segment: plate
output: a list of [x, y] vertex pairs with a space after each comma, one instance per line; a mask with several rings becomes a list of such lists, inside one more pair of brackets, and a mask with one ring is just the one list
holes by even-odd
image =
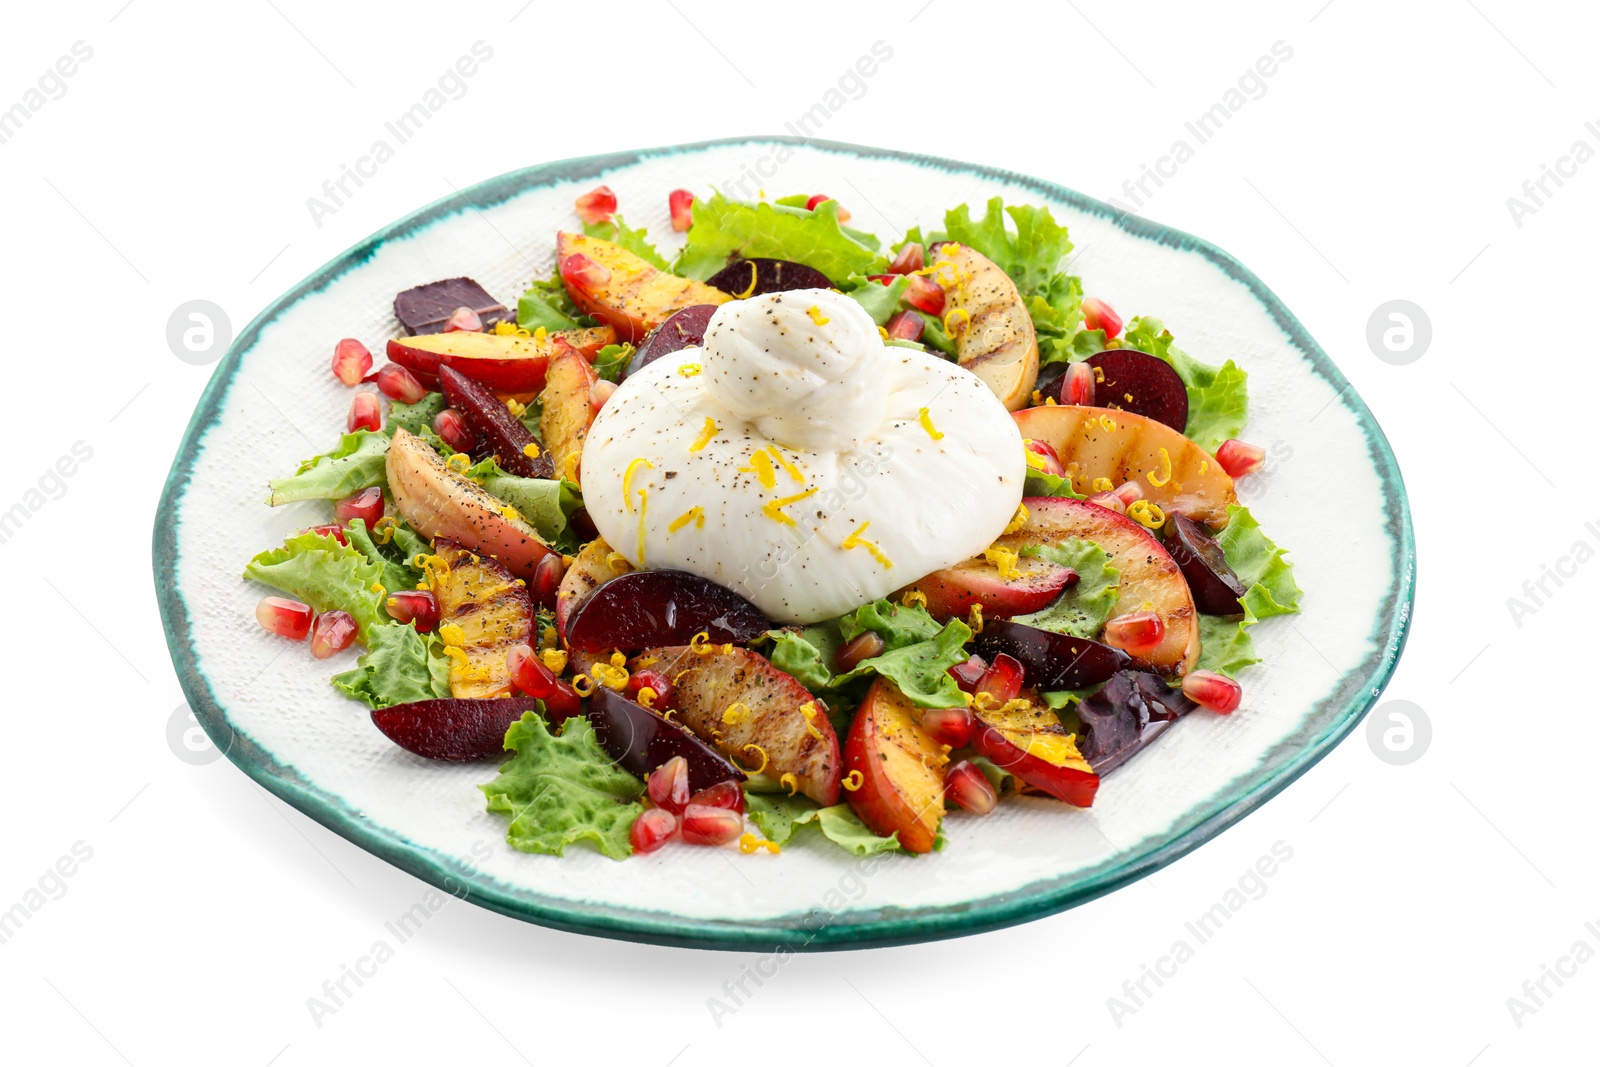
[[[1347, 735], [1376, 700], [1402, 652], [1414, 592], [1414, 543], [1401, 474], [1382, 432], [1344, 377], [1286, 307], [1247, 268], [1214, 246], [1051, 183], [978, 165], [829, 142], [753, 137], [553, 162], [494, 178], [416, 212], [345, 252], [272, 303], [234, 342], [202, 396], [165, 485], [154, 536], [155, 573], [168, 644], [191, 708], [213, 741], [251, 778], [335, 832], [425, 881], [509, 916], [566, 930], [672, 945], [802, 950], [908, 943], [979, 932], [1059, 912], [1137, 880], [1211, 839], [1283, 789]], [[602, 181], [616, 190], [630, 225], [646, 224], [661, 246], [673, 244], [666, 193], [714, 185], [732, 196], [826, 190], [851, 207], [856, 225], [890, 241], [912, 225], [938, 226], [947, 207], [994, 197], [1046, 205], [1070, 228], [1089, 290], [1123, 312], [1159, 314], [1186, 351], [1214, 363], [1231, 357], [1249, 372], [1253, 416], [1245, 436], [1268, 449], [1269, 463], [1241, 493], [1269, 535], [1292, 550], [1305, 613], [1266, 621], [1253, 631], [1264, 663], [1244, 674], [1245, 703], [1233, 716], [1192, 714], [1105, 782], [1088, 812], [1033, 798], [1007, 803], [987, 818], [949, 817], [946, 849], [928, 856], [857, 858], [822, 843], [790, 845], [780, 856], [678, 846], [618, 863], [578, 845], [561, 858], [515, 852], [503, 844], [504, 819], [486, 812], [477, 785], [494, 777], [494, 765], [433, 765], [392, 745], [374, 729], [364, 708], [334, 692], [327, 677], [350, 666], [356, 650], [319, 662], [258, 628], [252, 611], [263, 590], [239, 578], [246, 558], [326, 514], [312, 503], [269, 510], [262, 502], [267, 481], [335, 443], [351, 397], [327, 370], [335, 340], [354, 335], [376, 349], [393, 334], [392, 295], [413, 284], [466, 274], [511, 305], [530, 279], [552, 273], [554, 231], [573, 226], [573, 199]]]

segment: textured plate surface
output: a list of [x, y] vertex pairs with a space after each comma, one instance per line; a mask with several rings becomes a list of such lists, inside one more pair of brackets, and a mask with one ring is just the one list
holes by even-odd
[[[1004, 926], [1074, 906], [1158, 869], [1237, 821], [1297, 777], [1351, 730], [1382, 691], [1404, 644], [1413, 590], [1413, 539], [1400, 472], [1378, 425], [1334, 365], [1277, 298], [1249, 270], [1213, 246], [1046, 182], [970, 164], [831, 143], [756, 137], [565, 161], [506, 174], [421, 210], [352, 248], [276, 301], [243, 331], [215, 372], [184, 438], [161, 501], [153, 544], [157, 585], [171, 653], [193, 710], [218, 747], [254, 779], [326, 826], [421, 878], [516, 918], [572, 930], [675, 945], [834, 948], [928, 940]], [[665, 195], [677, 186], [755, 196], [755, 174], [770, 193], [849, 188], [856, 224], [890, 242], [909, 226], [937, 227], [948, 207], [993, 196], [1050, 206], [1080, 249], [1095, 248], [1083, 268], [1087, 288], [1124, 313], [1160, 315], [1188, 353], [1212, 362], [1232, 358], [1250, 373], [1252, 418], [1245, 437], [1269, 448], [1270, 464], [1242, 494], [1268, 533], [1292, 551], [1304, 614], [1266, 621], [1253, 631], [1264, 664], [1245, 673], [1245, 704], [1231, 717], [1195, 713], [1104, 783], [1091, 812], [1033, 799], [1009, 803], [984, 820], [956, 815], [947, 820], [948, 848], [928, 856], [859, 860], [819, 843], [790, 846], [778, 857], [677, 846], [619, 863], [577, 846], [562, 859], [517, 853], [502, 845], [504, 819], [486, 813], [477, 785], [494, 776], [493, 765], [436, 766], [395, 748], [374, 729], [363, 707], [335, 693], [326, 678], [353, 663], [354, 651], [320, 663], [258, 629], [252, 607], [265, 590], [239, 579], [247, 556], [326, 515], [315, 504], [265, 508], [265, 482], [336, 442], [351, 395], [327, 371], [335, 340], [359, 336], [375, 350], [398, 331], [389, 307], [398, 289], [465, 273], [512, 306], [529, 279], [551, 274], [554, 231], [573, 225], [572, 200], [601, 180], [615, 188], [630, 225], [646, 224], [664, 250], [673, 243]]]

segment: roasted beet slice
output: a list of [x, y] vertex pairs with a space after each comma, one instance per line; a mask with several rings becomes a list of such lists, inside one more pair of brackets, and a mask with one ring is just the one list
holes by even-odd
[[580, 651], [600, 652], [612, 649], [635, 650], [664, 645], [688, 645], [697, 633], [706, 632], [713, 643], [747, 642], [772, 628], [772, 624], [753, 604], [726, 588], [688, 571], [649, 570], [627, 573], [605, 583], [581, 605], [567, 622], [565, 634], [569, 646]]
[[1228, 564], [1223, 551], [1204, 526], [1175, 511], [1169, 515], [1173, 525], [1165, 545], [1187, 581], [1198, 612], [1227, 616], [1241, 612], [1239, 599], [1247, 592], [1242, 582]]
[[460, 277], [433, 282], [402, 291], [394, 299], [394, 313], [407, 335], [441, 333], [451, 314], [459, 307], [470, 307], [480, 316], [484, 329], [491, 329], [499, 321], [514, 321], [514, 313], [487, 293], [479, 284], [470, 278]]
[[542, 451], [534, 458], [526, 454], [526, 445], [536, 444], [535, 438], [522, 422], [513, 415], [503, 402], [484, 386], [446, 365], [441, 365], [439, 372], [441, 388], [448, 404], [460, 413], [470, 430], [480, 435], [480, 447], [497, 456], [500, 467], [509, 473], [526, 478], [553, 478], [554, 471], [552, 459]]
[[1127, 670], [1115, 673], [1099, 691], [1085, 698], [1075, 709], [1082, 729], [1077, 742], [1078, 751], [1101, 776], [1124, 763], [1179, 718], [1198, 706], [1179, 690], [1170, 688], [1160, 675], [1142, 671]]
[[424, 700], [375, 710], [370, 714], [374, 723], [392, 742], [417, 755], [436, 760], [463, 762], [490, 758], [502, 754], [506, 731], [528, 711], [537, 710], [537, 700], [524, 698], [468, 699], [446, 698]]
[[[1134, 349], [1115, 349], [1101, 352], [1084, 360], [1095, 372], [1095, 406], [1124, 410], [1154, 419], [1183, 433], [1189, 408], [1187, 391], [1176, 371], [1165, 360]], [[1061, 395], [1066, 379], [1061, 377], [1052, 396], [1060, 403], [1069, 402]]]
[[586, 715], [595, 729], [598, 741], [615, 762], [626, 771], [643, 779], [674, 756], [683, 756], [688, 764], [690, 792], [699, 792], [728, 780], [743, 782], [747, 776], [729, 761], [680, 725], [611, 689], [599, 687], [590, 698]]
[[782, 291], [817, 288], [824, 289], [834, 288], [833, 283], [821, 272], [797, 262], [767, 258], [735, 259], [708, 280], [708, 284], [740, 298], [744, 298]]
[[622, 376], [624, 380], [627, 376], [661, 357], [684, 348], [702, 345], [711, 317], [720, 305], [696, 304], [677, 310], [646, 337], [631, 359]]
[[1087, 688], [1106, 680], [1132, 662], [1127, 653], [1097, 641], [1074, 637], [1003, 619], [986, 620], [983, 631], [974, 641], [976, 654], [992, 660], [1002, 652], [1023, 664], [1025, 685], [1047, 691]]

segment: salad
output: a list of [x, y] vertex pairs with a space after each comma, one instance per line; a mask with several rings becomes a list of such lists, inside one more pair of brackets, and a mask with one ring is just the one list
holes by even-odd
[[369, 709], [375, 728], [417, 758], [504, 762], [480, 787], [514, 849], [558, 855], [580, 841], [617, 860], [676, 842], [771, 854], [808, 837], [818, 847], [925, 853], [942, 847], [947, 814], [972, 822], [1020, 796], [1080, 809], [1094, 804], [1100, 782], [1192, 710], [1226, 715], [1241, 706], [1240, 672], [1258, 661], [1251, 631], [1262, 619], [1299, 610], [1293, 568], [1239, 500], [1235, 485], [1262, 467], [1265, 451], [1239, 440], [1248, 412], [1245, 370], [1190, 357], [1157, 317], [1123, 317], [1062, 269], [1072, 242], [1046, 208], [990, 201], [979, 218], [964, 204], [887, 248], [823, 195], [746, 202], [674, 190], [668, 204], [683, 245], [670, 262], [603, 185], [576, 200], [577, 224], [555, 235], [556, 270], [508, 305], [467, 277], [430, 282], [399, 293], [384, 366], [355, 338], [336, 343], [331, 371], [353, 394], [343, 438], [269, 486], [271, 506], [313, 501], [332, 515], [250, 559], [243, 577], [274, 589], [256, 608], [262, 627], [343, 665], [331, 684]]

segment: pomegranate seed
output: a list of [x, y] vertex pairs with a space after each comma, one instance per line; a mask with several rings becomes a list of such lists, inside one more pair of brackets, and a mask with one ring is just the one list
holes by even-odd
[[408, 404], [414, 404], [423, 399], [429, 392], [409, 370], [397, 364], [389, 363], [380, 369], [373, 379], [381, 392], [393, 400]]
[[553, 692], [549, 695], [541, 698], [546, 716], [552, 724], [562, 723], [569, 719], [583, 714], [582, 697], [566, 682], [557, 679]]
[[743, 819], [739, 813], [723, 808], [691, 803], [684, 810], [681, 829], [684, 841], [689, 844], [719, 846], [735, 840], [743, 830]]
[[567, 569], [562, 555], [558, 552], [550, 552], [542, 558], [536, 566], [532, 586], [532, 594], [539, 605], [554, 610], [558, 591]]
[[382, 424], [382, 413], [378, 393], [363, 391], [354, 396], [347, 420], [347, 432], [354, 432], [359, 429], [363, 429], [375, 432], [380, 431]]
[[347, 523], [354, 519], [361, 519], [370, 531], [384, 514], [383, 491], [375, 486], [360, 491], [335, 503], [335, 515], [342, 523]]
[[439, 622], [440, 610], [437, 598], [430, 590], [408, 590], [390, 593], [386, 600], [386, 610], [391, 617], [404, 624], [413, 624], [418, 631], [425, 632], [431, 631]]
[[310, 631], [314, 613], [309, 605], [292, 599], [275, 596], [268, 596], [259, 601], [256, 610], [256, 617], [262, 628], [280, 636], [296, 641], [303, 640]]
[[1112, 490], [1095, 493], [1089, 496], [1086, 502], [1114, 511], [1119, 514], [1126, 514], [1126, 506], [1116, 492]]
[[569, 286], [584, 290], [598, 290], [610, 280], [610, 270], [582, 253], [575, 253], [562, 260], [560, 270], [563, 281]]
[[589, 398], [591, 407], [594, 411], [598, 412], [616, 391], [618, 387], [616, 383], [606, 380], [597, 380], [590, 388]]
[[647, 854], [661, 848], [678, 830], [678, 818], [670, 812], [659, 808], [649, 808], [640, 814], [630, 828], [629, 839], [634, 851], [640, 854]]
[[736, 781], [726, 780], [698, 792], [689, 799], [689, 804], [701, 806], [726, 809], [742, 815], [745, 811], [745, 799], [743, 790]]
[[690, 802], [689, 774], [687, 760], [682, 756], [674, 756], [651, 772], [647, 779], [647, 795], [656, 806], [677, 814], [681, 815]]
[[1111, 619], [1106, 623], [1104, 636], [1106, 643], [1131, 654], [1138, 655], [1152, 650], [1161, 643], [1165, 635], [1165, 624], [1161, 616], [1150, 610], [1125, 614]]
[[988, 694], [995, 708], [1017, 698], [1023, 683], [1024, 671], [1020, 661], [1005, 653], [1000, 653], [980, 678], [975, 688], [975, 695]]
[[342, 545], [348, 545], [346, 534], [343, 526], [339, 524], [325, 524], [312, 527], [302, 532], [313, 533], [333, 537]]
[[1071, 364], [1066, 374], [1062, 388], [1062, 402], [1070, 405], [1095, 406], [1095, 384], [1093, 368], [1086, 362]]
[[[815, 194], [808, 199], [805, 205], [807, 210], [815, 210], [820, 204], [833, 198], [825, 194]], [[838, 221], [842, 223], [849, 221], [851, 214], [840, 204], [837, 209]]]
[[1194, 670], [1184, 677], [1182, 687], [1183, 694], [1204, 707], [1221, 714], [1231, 713], [1239, 706], [1243, 691], [1237, 681], [1208, 670]]
[[935, 741], [956, 750], [970, 745], [974, 728], [974, 719], [966, 708], [948, 708], [944, 709], [929, 709], [921, 712], [921, 728]]
[[355, 640], [357, 629], [355, 621], [349, 613], [341, 610], [332, 610], [318, 615], [312, 626], [310, 648], [311, 654], [318, 659], [325, 659], [349, 647]]
[[592, 224], [609, 222], [617, 211], [618, 203], [615, 193], [606, 185], [601, 185], [590, 191], [581, 195], [575, 201], [575, 206], [579, 219], [586, 224]]
[[947, 672], [964, 692], [971, 693], [975, 692], [977, 684], [987, 669], [987, 665], [983, 659], [975, 654], [963, 663], [949, 668]]
[[468, 427], [464, 418], [458, 411], [452, 408], [445, 408], [436, 415], [433, 421], [433, 428], [448, 445], [459, 453], [470, 453], [477, 445], [478, 435]]
[[484, 329], [481, 317], [472, 307], [462, 306], [455, 309], [443, 325], [441, 332], [480, 332]]
[[370, 352], [359, 340], [347, 338], [339, 341], [336, 346], [332, 361], [332, 373], [345, 385], [354, 386], [361, 382], [372, 366], [373, 360]]
[[890, 337], [910, 341], [919, 341], [924, 328], [924, 322], [919, 314], [912, 310], [903, 310], [894, 315], [888, 322], [886, 329]]
[[557, 683], [557, 678], [527, 644], [516, 644], [508, 650], [507, 665], [512, 683], [525, 695], [541, 699], [552, 693]]
[[865, 630], [840, 647], [835, 654], [835, 661], [841, 673], [847, 673], [864, 661], [882, 655], [887, 647], [882, 636], [871, 630]]
[[693, 193], [686, 189], [678, 189], [671, 192], [668, 199], [673, 229], [678, 232], [686, 232], [692, 227], [692, 206], [695, 198]]
[[971, 762], [963, 760], [948, 768], [944, 780], [945, 796], [956, 805], [975, 814], [984, 815], [993, 811], [998, 803], [998, 797], [987, 777]]
[[1043, 458], [1043, 463], [1031, 462], [1027, 466], [1043, 473], [1055, 476], [1064, 476], [1065, 470], [1057, 452], [1048, 442], [1026, 439], [1024, 443], [1026, 450]]
[[1241, 478], [1260, 469], [1264, 461], [1265, 453], [1263, 449], [1236, 439], [1230, 439], [1222, 444], [1215, 453], [1219, 464], [1231, 478]]
[[873, 274], [868, 276], [868, 279], [886, 287], [891, 286], [896, 279], [896, 275], [892, 274]]
[[1090, 330], [1103, 329], [1108, 338], [1116, 337], [1122, 330], [1123, 321], [1111, 307], [1103, 301], [1090, 297], [1081, 302], [1085, 328]]
[[944, 289], [924, 275], [911, 275], [908, 279], [908, 285], [904, 294], [904, 300], [910, 306], [931, 315], [938, 316], [943, 313], [946, 302], [946, 295]]
[[671, 706], [674, 689], [671, 681], [665, 674], [651, 669], [643, 669], [632, 672], [625, 688], [626, 695], [638, 701], [643, 688], [650, 688], [655, 694], [649, 701], [649, 706], [657, 710]]
[[904, 246], [897, 254], [888, 267], [891, 274], [908, 275], [925, 268], [925, 250], [923, 244], [912, 242]]

